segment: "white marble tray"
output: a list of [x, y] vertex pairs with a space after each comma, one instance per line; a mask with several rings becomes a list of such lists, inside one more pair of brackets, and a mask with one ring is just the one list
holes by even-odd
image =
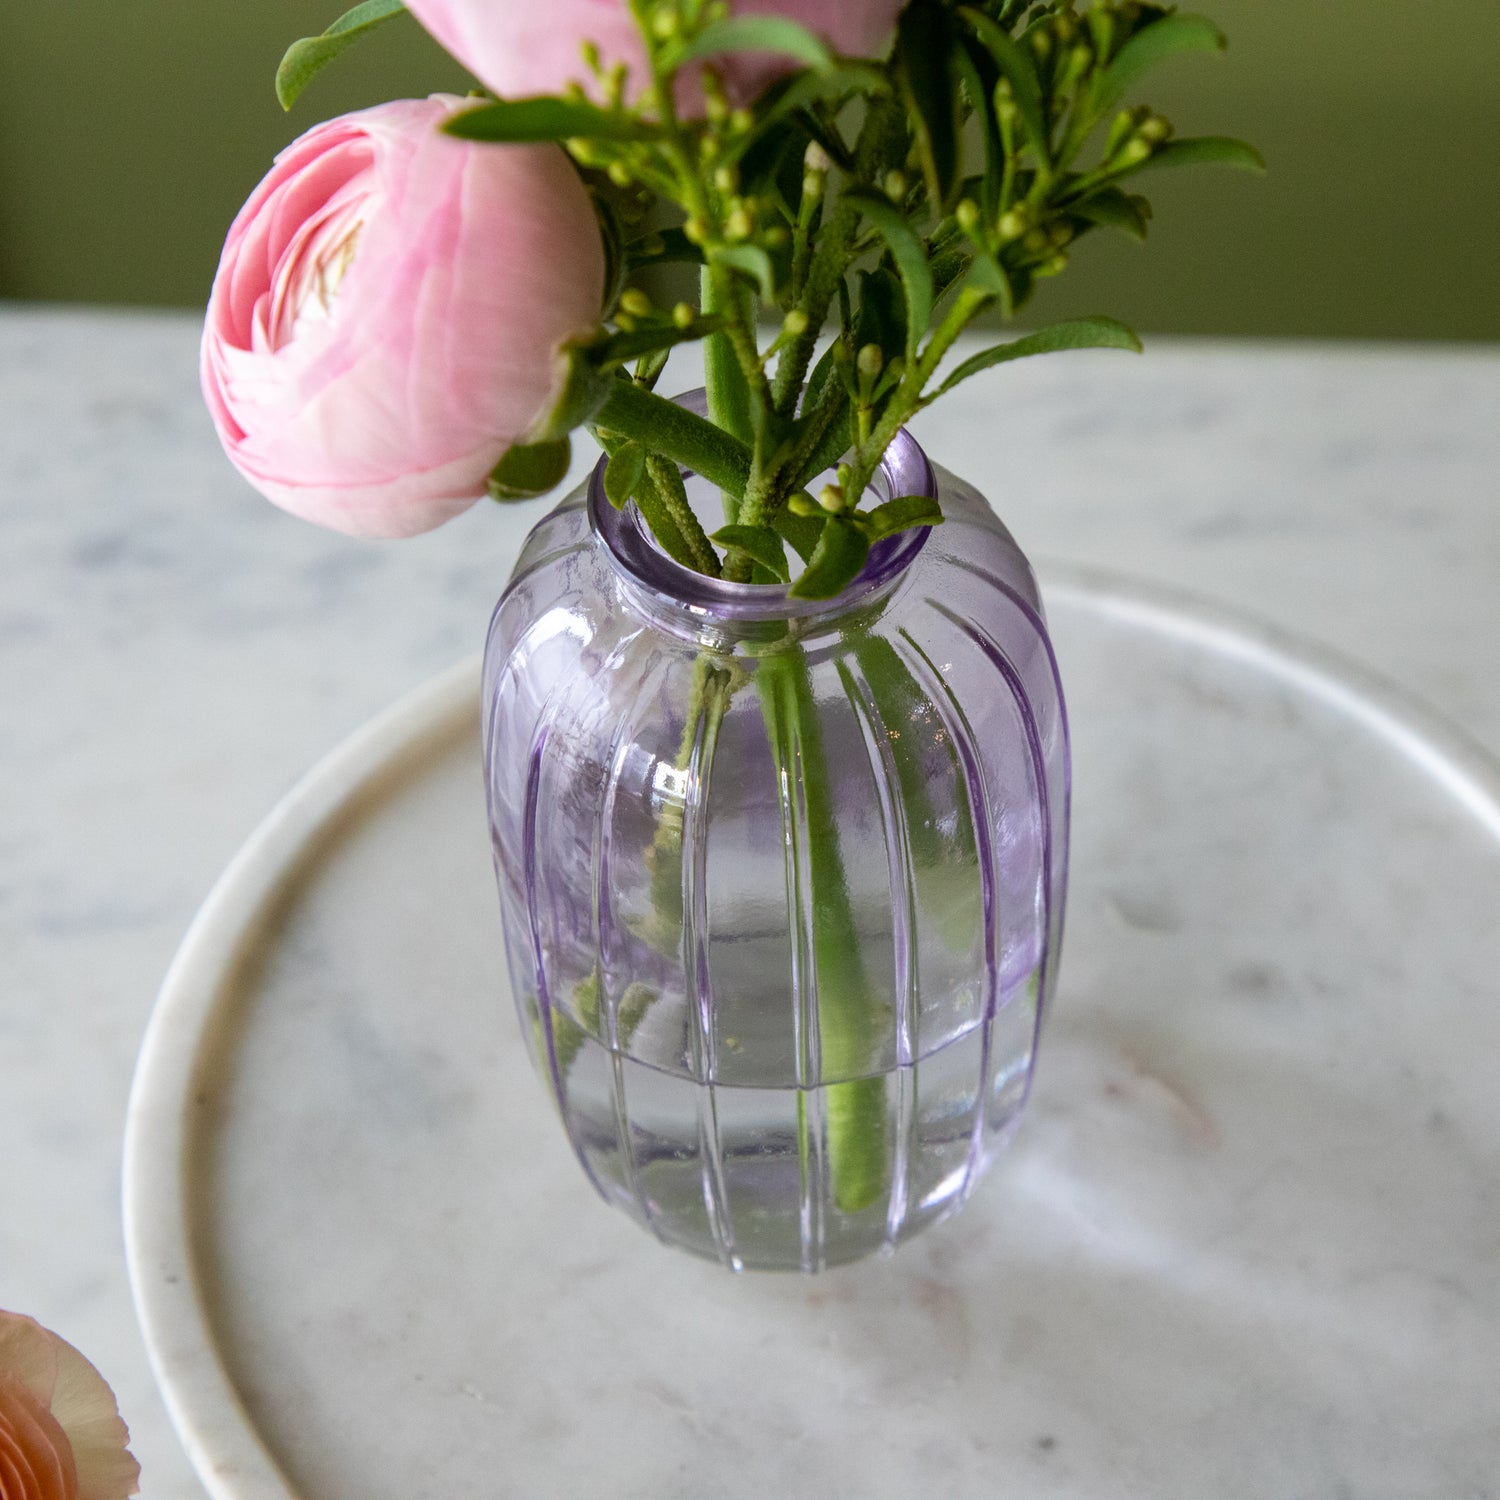
[[1495, 1378], [1500, 1365], [1500, 923], [1500, 772], [1459, 736], [1364, 673], [1245, 620], [1110, 577], [1055, 570], [1044, 577], [1072, 712], [1076, 747], [1074, 874], [1065, 962], [1030, 1114], [1015, 1146], [964, 1213], [900, 1254], [811, 1280], [732, 1276], [659, 1247], [592, 1197], [525, 1062], [505, 988], [480, 799], [473, 664], [445, 676], [338, 749], [276, 809], [224, 876], [189, 934], [163, 991], [136, 1077], [126, 1154], [127, 1238], [136, 1297], [161, 1384], [196, 1467], [217, 1500], [415, 1500], [419, 1497], [1043, 1497], [1249, 1500], [1491, 1495], [1500, 1464]]

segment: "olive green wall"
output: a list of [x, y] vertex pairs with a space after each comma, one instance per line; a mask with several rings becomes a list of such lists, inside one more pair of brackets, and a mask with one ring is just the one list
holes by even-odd
[[[1177, 60], [1145, 96], [1188, 133], [1237, 133], [1261, 145], [1273, 167], [1266, 180], [1205, 170], [1146, 179], [1158, 212], [1149, 247], [1102, 237], [1080, 247], [1072, 270], [1037, 299], [1038, 315], [1108, 310], [1150, 331], [1500, 339], [1500, 0], [1192, 0], [1231, 34], [1228, 58]], [[277, 107], [269, 83], [286, 41], [320, 29], [344, 7], [330, 0], [0, 0], [0, 296], [187, 305], [202, 303], [227, 222], [281, 145], [316, 119], [394, 95], [465, 88], [465, 77], [408, 21], [380, 30], [315, 83], [290, 117]]]

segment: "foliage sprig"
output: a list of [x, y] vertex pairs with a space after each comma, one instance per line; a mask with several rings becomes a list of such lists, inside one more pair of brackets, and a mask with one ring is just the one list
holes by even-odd
[[[645, 45], [646, 76], [635, 78], [583, 48], [593, 90], [574, 85], [564, 98], [486, 99], [448, 122], [451, 133], [478, 141], [558, 141], [593, 183], [612, 258], [610, 299], [598, 332], [570, 347], [564, 398], [523, 448], [507, 454], [491, 486], [500, 498], [529, 494], [566, 464], [568, 431], [587, 422], [610, 455], [606, 492], [617, 505], [634, 499], [668, 552], [686, 565], [736, 581], [785, 582], [788, 544], [808, 563], [791, 591], [804, 598], [836, 595], [857, 574], [873, 541], [907, 527], [939, 523], [938, 507], [903, 496], [870, 510], [863, 503], [891, 440], [904, 424], [963, 380], [1005, 361], [1080, 347], [1141, 348], [1133, 331], [1107, 316], [1055, 323], [946, 367], [956, 341], [983, 313], [1016, 319], [1042, 281], [1063, 272], [1081, 240], [1102, 228], [1145, 239], [1152, 211], [1134, 180], [1152, 169], [1206, 163], [1261, 170], [1254, 148], [1225, 137], [1178, 138], [1171, 123], [1149, 107], [1121, 102], [1147, 72], [1178, 54], [1221, 51], [1225, 38], [1206, 18], [1135, 0], [915, 0], [902, 11], [891, 56], [881, 61], [836, 56], [820, 38], [784, 16], [732, 16], [723, 0], [627, 0]], [[667, 416], [654, 388], [672, 346], [703, 341], [709, 417]], [[320, 37], [297, 44], [282, 67], [296, 88], [360, 32], [400, 11], [398, 0], [367, 0]], [[722, 64], [742, 52], [779, 53], [796, 67], [749, 108], [731, 103]], [[708, 537], [680, 491], [679, 465], [703, 474], [724, 490], [727, 525]], [[672, 261], [700, 266], [699, 302], [657, 307], [643, 281]]]

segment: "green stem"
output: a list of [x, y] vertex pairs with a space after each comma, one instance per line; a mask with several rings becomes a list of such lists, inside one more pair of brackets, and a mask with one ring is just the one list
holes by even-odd
[[634, 491], [633, 498], [655, 537], [667, 554], [684, 567], [694, 568], [694, 553], [677, 526], [670, 509], [665, 503], [649, 473], [642, 476]]
[[619, 381], [593, 419], [596, 425], [640, 442], [647, 450], [662, 454], [735, 496], [743, 497], [750, 479], [752, 463], [750, 450], [744, 443], [703, 418], [632, 382]]
[[[728, 336], [721, 331], [709, 335], [703, 342], [706, 393], [709, 421], [748, 447], [752, 437], [750, 414], [750, 390]], [[700, 275], [701, 312], [707, 317], [720, 312], [716, 279], [706, 265]], [[725, 520], [732, 525], [738, 520], [739, 496], [729, 491], [723, 491]]]
[[[804, 814], [809, 889], [800, 889], [789, 905], [789, 919], [796, 924], [802, 911], [811, 910], [813, 931], [811, 975], [802, 978], [815, 986], [820, 1076], [844, 1080], [828, 1084], [824, 1091], [830, 1183], [836, 1207], [845, 1214], [859, 1213], [880, 1201], [889, 1186], [885, 1078], [873, 1073], [886, 1007], [873, 988], [862, 961], [860, 936], [852, 905], [831, 792], [831, 781], [806, 654], [796, 646], [762, 656], [755, 675], [778, 777], [800, 799]], [[802, 1153], [806, 1161], [806, 1115], [799, 1112]]]
[[691, 560], [689, 564], [697, 571], [711, 577], [718, 577], [721, 573], [720, 560], [690, 504], [678, 465], [660, 454], [652, 453], [646, 459], [647, 472], [662, 504], [683, 540]]

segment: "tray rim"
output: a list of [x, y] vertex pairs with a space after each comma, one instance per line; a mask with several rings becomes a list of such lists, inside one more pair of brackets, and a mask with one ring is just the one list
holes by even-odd
[[[122, 1197], [126, 1258], [134, 1303], [149, 1360], [177, 1436], [212, 1500], [301, 1500], [251, 1420], [221, 1358], [197, 1272], [189, 1188], [195, 1086], [205, 1042], [238, 963], [290, 879], [368, 790], [452, 739], [466, 720], [478, 730], [481, 656], [475, 653], [400, 698], [326, 753], [277, 801], [225, 867], [188, 928], [163, 980], [144, 1038], [133, 1078], [124, 1137]], [[1390, 679], [1348, 656], [1235, 606], [1116, 570], [1039, 560], [1045, 601], [1067, 603], [1256, 667], [1322, 701], [1385, 740], [1437, 784], [1500, 843], [1500, 759], [1457, 723]]]

